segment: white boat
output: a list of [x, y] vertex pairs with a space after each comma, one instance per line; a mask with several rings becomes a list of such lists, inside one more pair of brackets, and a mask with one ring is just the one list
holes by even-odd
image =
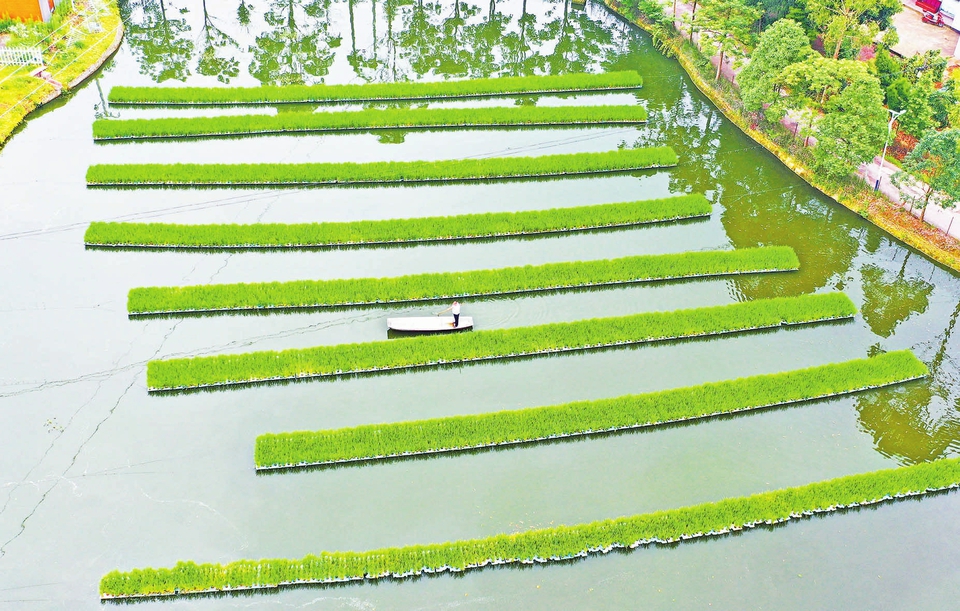
[[473, 327], [473, 319], [469, 316], [460, 316], [458, 325], [454, 328], [454, 320], [453, 316], [432, 316], [428, 317], [409, 317], [387, 318], [387, 324], [388, 328], [395, 331], [414, 332], [433, 332], [456, 331], [467, 329]]

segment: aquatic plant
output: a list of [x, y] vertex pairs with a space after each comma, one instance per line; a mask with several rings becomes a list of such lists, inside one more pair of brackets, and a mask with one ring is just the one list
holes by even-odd
[[420, 274], [395, 277], [253, 283], [215, 284], [173, 287], [140, 287], [129, 290], [127, 307], [130, 314], [168, 314], [182, 312], [236, 311], [365, 305], [497, 295], [699, 277], [795, 270], [799, 268], [799, 261], [790, 247], [764, 247], [729, 251], [699, 251], [676, 254], [635, 256], [613, 259], [556, 263], [474, 271]]
[[124, 140], [181, 137], [201, 137], [310, 132], [359, 131], [375, 129], [429, 129], [452, 128], [608, 125], [644, 123], [648, 118], [644, 107], [634, 105], [600, 105], [552, 107], [531, 106], [480, 108], [460, 108], [372, 109], [342, 112], [285, 113], [275, 115], [240, 115], [209, 117], [134, 119], [98, 119], [93, 124], [94, 140]]
[[186, 249], [309, 248], [410, 243], [506, 237], [593, 230], [710, 216], [711, 203], [702, 194], [689, 194], [661, 199], [515, 212], [499, 212], [437, 217], [359, 221], [288, 224], [268, 223], [246, 224], [206, 224], [198, 225], [157, 223], [95, 222], [90, 224], [84, 236], [85, 244], [93, 246]]
[[109, 572], [100, 581], [101, 598], [127, 598], [266, 588], [288, 585], [319, 584], [397, 578], [448, 571], [457, 572], [493, 565], [563, 561], [624, 548], [635, 548], [655, 542], [665, 543], [728, 533], [758, 526], [775, 524], [812, 515], [921, 495], [960, 486], [960, 457], [842, 477], [809, 484], [668, 510], [573, 525], [564, 525], [469, 540], [377, 549], [369, 551], [323, 552], [297, 559], [241, 560], [226, 564], [179, 562], [172, 568], [148, 568]]
[[677, 156], [671, 147], [652, 147], [595, 153], [579, 153], [541, 156], [429, 161], [349, 163], [176, 164], [99, 164], [88, 167], [86, 178], [88, 185], [111, 186], [134, 185], [150, 186], [181, 185], [338, 185], [384, 183], [461, 181], [576, 175], [625, 171], [674, 166], [677, 162]]
[[404, 82], [349, 85], [303, 85], [240, 87], [113, 87], [109, 93], [109, 103], [121, 105], [220, 105], [345, 102], [460, 98], [505, 96], [521, 94], [568, 93], [583, 91], [605, 91], [641, 88], [643, 79], [636, 72], [624, 71], [598, 74], [576, 74], [541, 76], [504, 77], [435, 82]]
[[646, 427], [835, 396], [899, 383], [923, 377], [930, 372], [908, 349], [868, 358], [773, 374], [762, 375], [643, 394], [541, 407], [327, 430], [265, 434], [256, 438], [255, 463], [258, 469], [295, 467], [458, 451]]
[[625, 316], [497, 330], [415, 337], [402, 340], [346, 344], [279, 351], [267, 351], [149, 361], [147, 368], [148, 391], [171, 390], [380, 371], [581, 350], [602, 347], [738, 332], [852, 317], [856, 311], [854, 304], [842, 292], [755, 301], [667, 312], [650, 312]]

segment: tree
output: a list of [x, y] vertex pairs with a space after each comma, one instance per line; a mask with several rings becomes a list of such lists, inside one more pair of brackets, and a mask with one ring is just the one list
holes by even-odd
[[898, 0], [809, 0], [808, 5], [809, 17], [812, 23], [816, 25], [823, 35], [825, 46], [834, 46], [832, 58], [838, 59], [844, 42], [848, 42], [857, 47], [867, 44], [883, 29], [889, 27], [889, 17], [903, 9]]
[[[960, 129], [951, 129], [940, 132], [931, 131], [924, 135], [913, 150], [904, 159], [901, 171], [892, 175], [892, 181], [901, 191], [903, 199], [915, 207], [921, 208], [921, 220], [923, 220], [928, 204], [934, 203], [944, 208], [953, 208], [960, 199]], [[915, 186], [920, 186], [919, 195], [913, 190]]]
[[249, 68], [249, 73], [263, 84], [279, 85], [306, 84], [309, 76], [318, 78], [326, 75], [334, 60], [333, 48], [339, 46], [341, 39], [337, 36], [330, 36], [327, 31], [328, 26], [327, 19], [328, 0], [308, 0], [304, 2], [292, 0], [270, 0], [268, 9], [264, 14], [264, 20], [271, 28], [256, 38], [254, 45], [249, 49], [253, 55]]
[[818, 57], [787, 67], [780, 81], [789, 91], [785, 104], [794, 108], [813, 107], [824, 113], [816, 125], [817, 145], [813, 150], [816, 169], [825, 176], [838, 179], [855, 171], [860, 164], [872, 158], [883, 142], [887, 128], [886, 121], [887, 113], [883, 106], [883, 95], [878, 79], [867, 70], [866, 63], [847, 60], [835, 60]]
[[902, 68], [899, 61], [893, 58], [889, 52], [885, 47], [880, 47], [878, 50], [874, 59], [874, 65], [882, 88], [886, 90], [894, 81], [901, 77], [902, 73]]
[[912, 87], [909, 81], [905, 77], [900, 77], [893, 81], [885, 90], [885, 98], [887, 106], [892, 110], [901, 111], [906, 108], [911, 92]]
[[762, 15], [762, 9], [745, 5], [745, 0], [710, 0], [702, 6], [700, 16], [701, 44], [710, 57], [719, 52], [719, 59], [715, 79], [719, 80], [725, 57], [730, 56], [736, 60], [746, 56], [745, 46], [750, 43], [753, 37], [752, 26]]
[[852, 173], [863, 163], [873, 158], [884, 140], [887, 128], [886, 119], [887, 114], [882, 104], [883, 97], [877, 80], [871, 74], [868, 79], [859, 80], [850, 84], [825, 107], [826, 113], [817, 126], [817, 146], [812, 149], [818, 171], [833, 178], [841, 178]]
[[206, 5], [206, 0], [202, 0], [201, 4], [203, 17], [202, 41], [202, 47], [197, 67], [197, 73], [207, 76], [214, 76], [222, 83], [228, 83], [231, 79], [239, 74], [239, 62], [234, 56], [222, 57], [217, 54], [218, 49], [233, 47], [238, 48], [236, 41], [215, 25]]
[[753, 112], [763, 111], [765, 105], [770, 104], [770, 116], [775, 120], [779, 120], [783, 115], [783, 110], [778, 102], [781, 97], [777, 80], [788, 66], [804, 61], [814, 54], [801, 24], [786, 18], [776, 22], [762, 34], [748, 64], [736, 78], [746, 110]]
[[905, 112], [898, 119], [899, 129], [918, 138], [934, 126], [936, 122], [929, 101], [929, 97], [933, 90], [932, 84], [925, 80], [923, 80], [915, 85], [911, 85], [908, 90], [905, 102], [902, 108]]

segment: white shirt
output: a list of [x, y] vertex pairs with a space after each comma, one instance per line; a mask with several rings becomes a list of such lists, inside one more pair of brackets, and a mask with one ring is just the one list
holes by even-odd
[[460, 313], [461, 308], [459, 303], [457, 303], [452, 306], [452, 313], [455, 315], [459, 315]]

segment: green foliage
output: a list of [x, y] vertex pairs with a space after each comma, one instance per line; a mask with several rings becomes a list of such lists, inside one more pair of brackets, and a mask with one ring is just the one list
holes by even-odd
[[816, 126], [817, 146], [813, 148], [814, 168], [826, 178], [840, 179], [854, 172], [860, 164], [872, 158], [883, 143], [887, 128], [887, 113], [883, 105], [883, 95], [877, 77], [871, 74], [864, 63], [847, 60], [834, 60], [819, 57], [787, 67], [780, 81], [791, 93], [785, 104], [791, 107], [819, 109], [823, 114]]
[[882, 88], [888, 89], [892, 83], [902, 75], [902, 68], [899, 60], [893, 57], [890, 53], [887, 48], [881, 46], [877, 51], [874, 61], [874, 65]]
[[699, 13], [700, 44], [708, 56], [719, 54], [719, 60], [715, 77], [716, 81], [720, 77], [725, 58], [729, 57], [733, 59], [735, 68], [739, 65], [739, 60], [746, 56], [746, 48], [754, 41], [753, 26], [762, 14], [762, 10], [747, 4], [745, 0], [704, 0]]
[[[948, 128], [951, 124], [951, 115], [955, 114], [960, 116], [960, 82], [952, 78], [944, 84], [942, 88], [931, 91], [928, 99], [933, 115], [932, 115], [939, 129]], [[960, 127], [960, 125], [956, 125], [953, 127]]]
[[93, 222], [87, 229], [83, 240], [89, 245], [128, 247], [194, 248], [275, 248], [326, 247], [409, 243], [529, 235], [590, 230], [710, 216], [711, 205], [702, 194], [690, 194], [661, 199], [552, 209], [389, 220], [290, 224], [259, 223], [246, 225], [226, 224], [192, 225], [143, 223]]
[[909, 351], [882, 354], [875, 357], [781, 373], [757, 376], [645, 394], [481, 414], [326, 430], [261, 435], [256, 439], [255, 462], [258, 469], [326, 464], [463, 450], [660, 425], [839, 395], [899, 383], [928, 375], [927, 367]]
[[657, 312], [508, 329], [415, 337], [397, 341], [361, 343], [286, 350], [150, 361], [147, 367], [148, 390], [170, 390], [274, 380], [329, 376], [505, 358], [710, 335], [817, 322], [852, 317], [857, 308], [842, 292], [756, 301], [668, 312]]
[[110, 572], [100, 580], [101, 598], [183, 594], [242, 588], [267, 588], [296, 583], [333, 583], [342, 581], [411, 576], [448, 570], [457, 572], [492, 564], [565, 560], [618, 548], [633, 548], [652, 542], [676, 542], [686, 538], [716, 535], [764, 524], [774, 524], [814, 513], [823, 513], [956, 487], [960, 482], [960, 459], [946, 459], [922, 464], [842, 477], [815, 483], [697, 505], [570, 526], [565, 525], [470, 540], [356, 552], [325, 552], [293, 560], [277, 559], [243, 560], [223, 565], [180, 562], [172, 568], [149, 568]]
[[128, 139], [286, 133], [297, 132], [408, 128], [523, 126], [642, 123], [647, 120], [646, 110], [638, 105], [626, 106], [601, 105], [597, 106], [549, 107], [523, 106], [492, 108], [464, 108], [372, 109], [344, 112], [284, 113], [276, 115], [245, 115], [210, 117], [112, 120], [102, 119], [93, 122], [94, 139]]
[[[900, 188], [903, 199], [917, 208], [925, 208], [930, 202], [945, 208], [954, 208], [960, 200], [960, 129], [954, 128], [940, 132], [931, 131], [924, 135], [913, 150], [904, 159], [901, 172], [892, 175], [892, 181]], [[911, 187], [922, 186], [920, 195], [915, 195]]]
[[516, 157], [431, 161], [351, 163], [257, 164], [106, 164], [89, 166], [87, 174], [87, 184], [108, 186], [127, 185], [326, 185], [474, 180], [573, 175], [634, 170], [677, 165], [676, 153], [669, 147], [636, 148], [599, 153], [582, 153], [527, 157]]
[[876, 37], [880, 30], [889, 28], [892, 15], [902, 10], [899, 0], [808, 0], [807, 5], [809, 19], [821, 32], [827, 52], [832, 54], [833, 59], [839, 59], [841, 48], [845, 45], [858, 50], [869, 43]]
[[195, 286], [134, 288], [129, 291], [127, 311], [134, 314], [330, 307], [422, 301], [621, 284], [637, 282], [799, 269], [799, 261], [791, 247], [766, 247], [730, 251], [700, 251], [676, 254], [637, 256], [603, 260], [567, 262], [541, 265], [461, 272], [421, 274], [386, 278], [360, 278], [336, 280], [201, 285]]
[[932, 89], [922, 81], [909, 87], [907, 98], [903, 108], [906, 112], [897, 119], [900, 130], [919, 138], [936, 124], [934, 114], [928, 100]]
[[901, 111], [906, 109], [911, 93], [913, 88], [908, 79], [902, 77], [898, 77], [885, 89], [885, 97], [887, 106], [892, 110]]
[[800, 24], [790, 19], [782, 19], [763, 32], [747, 66], [736, 76], [745, 110], [752, 112], [762, 111], [765, 104], [771, 105], [764, 113], [776, 122], [785, 114], [781, 99], [779, 79], [788, 66], [804, 61], [814, 54], [804, 30]]
[[600, 74], [574, 74], [542, 76], [507, 77], [436, 82], [406, 82], [351, 85], [299, 85], [248, 87], [113, 87], [109, 94], [109, 101], [114, 104], [139, 105], [234, 105], [241, 104], [350, 102], [361, 101], [458, 98], [501, 96], [521, 94], [626, 89], [635, 89], [642, 86], [642, 78], [635, 72], [626, 71]]
[[943, 80], [945, 70], [948, 64], [948, 60], [944, 57], [939, 49], [934, 50], [930, 50], [924, 53], [918, 53], [904, 60], [902, 74], [915, 84], [925, 77], [930, 82], [939, 82]]

